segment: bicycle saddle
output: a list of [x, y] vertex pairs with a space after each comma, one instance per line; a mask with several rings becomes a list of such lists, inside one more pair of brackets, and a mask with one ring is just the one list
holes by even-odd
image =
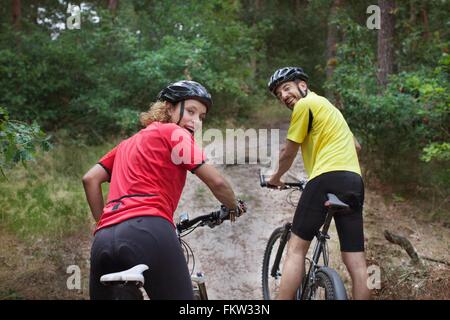
[[348, 209], [350, 206], [347, 204], [341, 201], [336, 195], [331, 193], [327, 193], [328, 200], [325, 202], [325, 206], [336, 209]]
[[148, 265], [143, 264], [139, 264], [127, 270], [119, 272], [102, 275], [99, 281], [103, 283], [114, 282], [140, 282], [143, 286], [144, 282], [144, 279], [143, 272], [149, 269]]

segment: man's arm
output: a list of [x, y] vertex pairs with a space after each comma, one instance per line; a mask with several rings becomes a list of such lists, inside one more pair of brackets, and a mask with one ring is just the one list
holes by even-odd
[[195, 170], [195, 174], [205, 183], [219, 201], [229, 209], [235, 208], [237, 204], [237, 200], [229, 182], [212, 166], [207, 164], [202, 164], [199, 168]]
[[101, 165], [97, 164], [84, 175], [82, 179], [87, 201], [91, 210], [92, 215], [97, 223], [99, 221], [102, 214], [104, 205], [104, 201], [102, 191], [101, 184], [109, 180], [109, 175]]
[[301, 145], [297, 143], [287, 139], [286, 143], [280, 152], [279, 164], [276, 172], [272, 176], [268, 182], [270, 184], [278, 186], [281, 186], [282, 184], [280, 180], [283, 175], [289, 170], [298, 152], [300, 146]]

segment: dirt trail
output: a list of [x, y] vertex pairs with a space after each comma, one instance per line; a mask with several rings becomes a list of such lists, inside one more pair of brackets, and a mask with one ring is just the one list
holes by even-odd
[[[275, 228], [291, 220], [295, 210], [286, 200], [289, 191], [271, 190], [259, 187], [258, 169], [262, 166], [256, 165], [218, 166], [222, 173], [231, 183], [237, 195], [247, 200], [249, 212], [232, 225], [228, 222], [214, 229], [205, 228], [195, 231], [185, 238], [194, 251], [196, 262], [195, 272], [200, 271], [206, 273], [208, 293], [211, 299], [262, 299], [261, 284], [261, 274], [262, 260], [266, 242]], [[438, 224], [427, 224], [413, 217], [418, 215], [406, 205], [386, 206], [382, 198], [374, 192], [368, 191], [366, 195], [365, 212], [365, 233], [368, 264], [380, 268], [381, 282], [381, 290], [374, 290], [375, 298], [385, 299], [396, 298], [423, 298], [440, 297], [446, 299], [450, 298], [445, 292], [450, 288], [450, 269], [443, 264], [427, 263], [421, 270], [409, 265], [409, 258], [401, 248], [387, 242], [383, 237], [383, 231], [387, 229], [409, 237], [419, 253], [450, 262], [450, 234], [448, 229]], [[218, 205], [211, 192], [194, 176], [190, 175], [177, 212], [189, 212], [191, 217], [217, 209]], [[342, 275], [350, 297], [351, 295], [351, 283], [349, 275], [341, 262], [339, 245], [334, 223], [332, 223], [329, 242], [330, 256], [330, 265]], [[306, 175], [299, 156], [289, 172], [296, 177], [303, 179]], [[287, 131], [287, 124], [281, 124], [280, 141], [284, 141]], [[398, 286], [398, 277], [402, 277], [403, 285]], [[293, 197], [298, 202], [299, 193]]]
[[[248, 164], [246, 165], [218, 166], [219, 171], [230, 181], [237, 195], [246, 200], [248, 207], [248, 213], [232, 225], [228, 221], [220, 226], [213, 229], [205, 228], [197, 230], [185, 238], [194, 251], [196, 262], [195, 272], [200, 271], [206, 273], [208, 293], [211, 299], [262, 299], [261, 282], [261, 276], [262, 260], [266, 243], [273, 230], [287, 222], [291, 221], [295, 209], [286, 201], [289, 191], [270, 190], [259, 186], [259, 169], [269, 173], [270, 169], [265, 166]], [[179, 208], [185, 212], [189, 212], [192, 217], [217, 209], [218, 203], [210, 192], [199, 179], [192, 175], [188, 177], [187, 187], [182, 195]], [[297, 178], [306, 178], [300, 155], [289, 172]], [[284, 143], [287, 132], [287, 125], [282, 124], [279, 134], [280, 143]], [[299, 200], [300, 193], [292, 194], [295, 203]], [[333, 242], [329, 245], [331, 250], [335, 252], [337, 243]], [[249, 146], [250, 150], [256, 146]], [[334, 233], [334, 226], [330, 232]], [[334, 257], [331, 262], [334, 266]]]
[[[231, 183], [237, 195], [247, 201], [249, 212], [232, 225], [229, 221], [213, 229], [199, 228], [183, 239], [193, 248], [196, 260], [195, 272], [201, 271], [205, 273], [209, 299], [261, 299], [261, 265], [266, 242], [275, 228], [292, 219], [295, 209], [285, 201], [289, 191], [268, 190], [259, 186], [258, 171], [261, 165], [222, 165], [217, 167]], [[375, 291], [375, 299], [450, 299], [450, 267], [436, 263], [427, 263], [421, 268], [411, 266], [407, 254], [399, 247], [388, 243], [383, 237], [383, 231], [387, 229], [408, 237], [420, 254], [450, 262], [450, 230], [437, 223], [427, 223], [418, 219], [418, 213], [404, 203], [387, 204], [375, 191], [367, 190], [364, 215], [367, 255], [369, 263], [381, 267], [381, 289]], [[91, 234], [86, 232], [57, 243], [38, 241], [30, 245], [21, 242], [6, 233], [0, 232], [0, 298], [53, 299], [88, 299], [88, 264]], [[191, 218], [218, 209], [219, 204], [204, 184], [194, 175], [189, 174], [175, 218], [182, 212], [188, 212]], [[343, 276], [347, 289], [351, 288], [348, 275], [340, 260], [338, 239], [333, 223], [330, 231], [331, 239], [329, 243], [331, 259], [330, 264]], [[80, 290], [68, 290], [66, 284], [68, 276], [66, 267], [73, 264], [80, 265], [82, 281]], [[298, 157], [291, 171], [296, 177], [306, 177], [301, 162]], [[281, 125], [280, 141], [284, 140], [286, 133], [286, 125]]]

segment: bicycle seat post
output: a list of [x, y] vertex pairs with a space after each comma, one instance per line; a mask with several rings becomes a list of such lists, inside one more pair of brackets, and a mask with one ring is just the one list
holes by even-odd
[[320, 229], [316, 235], [317, 241], [313, 254], [312, 260], [315, 265], [317, 265], [320, 257], [323, 252], [324, 256], [324, 265], [327, 266], [328, 264], [328, 255], [326, 249], [326, 240], [330, 238], [328, 234], [328, 232], [334, 212], [333, 208], [328, 208], [327, 213], [324, 224], [321, 231]]
[[327, 214], [321, 231], [319, 231], [319, 240], [328, 239], [329, 239], [328, 232], [331, 222], [332, 219], [334, 214], [334, 210], [330, 208], [327, 210]]

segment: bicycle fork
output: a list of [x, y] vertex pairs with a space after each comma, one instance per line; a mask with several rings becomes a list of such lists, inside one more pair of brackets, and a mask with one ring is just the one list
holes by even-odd
[[277, 278], [280, 274], [279, 266], [282, 256], [284, 248], [289, 240], [289, 236], [291, 231], [292, 224], [290, 223], [286, 223], [284, 227], [285, 227], [282, 235], [280, 241], [276, 256], [273, 264], [272, 267], [270, 275], [275, 278]]
[[198, 287], [196, 288], [194, 288], [194, 293], [197, 289], [200, 300], [208, 300], [208, 299], [205, 282], [206, 280], [204, 274], [200, 272], [199, 271], [196, 275], [192, 275], [191, 278], [192, 282]]

